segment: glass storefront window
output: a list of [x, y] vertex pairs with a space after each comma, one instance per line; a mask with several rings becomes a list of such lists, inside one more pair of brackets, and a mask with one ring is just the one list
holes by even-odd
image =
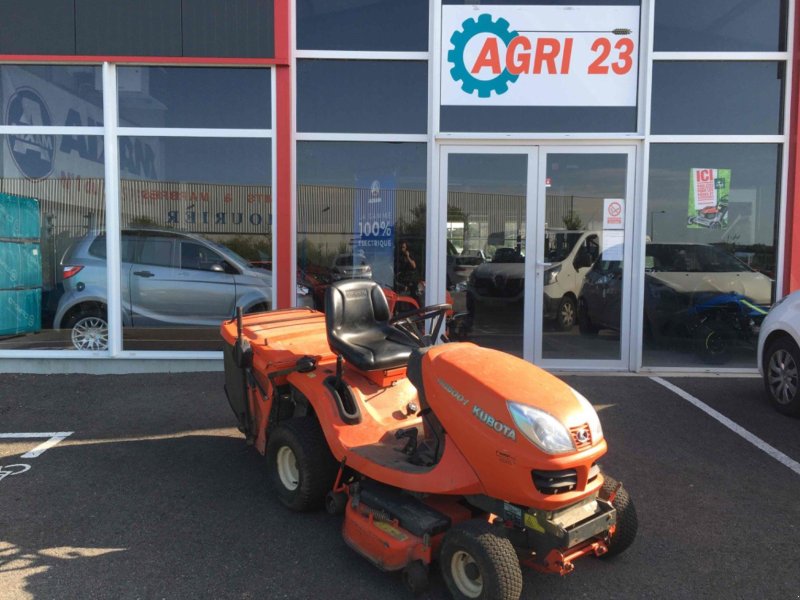
[[777, 144], [653, 144], [651, 148], [645, 265], [643, 365], [648, 366], [696, 367], [700, 364], [744, 368], [755, 368], [757, 328], [773, 299], [777, 257], [777, 229], [781, 151]]
[[270, 73], [269, 69], [246, 68], [150, 67], [138, 66], [122, 66], [117, 69], [120, 126], [169, 127], [271, 129], [271, 94]]
[[123, 345], [124, 350], [221, 350], [218, 330], [219, 322], [233, 316], [238, 306], [245, 312], [267, 310], [272, 304], [272, 258], [271, 212], [272, 208], [271, 139], [251, 139], [150, 137], [121, 137], [119, 141], [121, 181], [120, 190], [122, 259], [121, 274]]
[[327, 0], [312, 2], [297, 2], [297, 45], [299, 49], [371, 51], [426, 51], [428, 47], [428, 20], [429, 6], [427, 0], [406, 0], [402, 3], [391, 0]]
[[28, 65], [0, 65], [0, 92], [3, 100], [0, 124], [19, 126], [101, 126], [103, 121], [102, 81], [100, 67], [94, 66]]
[[763, 61], [739, 62], [715, 61], [678, 61], [674, 62], [655, 62], [653, 67], [652, 117], [651, 134], [761, 134], [766, 135], [782, 133], [782, 112], [785, 77], [784, 63]]
[[107, 346], [108, 332], [104, 301], [107, 287], [103, 245], [91, 245], [95, 235], [105, 227], [104, 166], [97, 153], [103, 148], [103, 137], [30, 134], [0, 136], [3, 149], [0, 160], [0, 350], [79, 349], [89, 351], [103, 350]]
[[739, 0], [705, 0], [701, 3], [694, 0], [655, 0], [654, 51], [786, 51], [786, 19], [788, 2], [784, 0], [762, 0], [755, 2], [743, 2]]
[[450, 333], [454, 338], [472, 341], [483, 346], [499, 349], [519, 356], [523, 355], [523, 339], [527, 206], [528, 154], [471, 154], [451, 153], [448, 157], [447, 223], [448, 227], [446, 281], [450, 302], [459, 318], [455, 320]]
[[428, 67], [425, 61], [379, 61], [299, 60], [297, 64], [297, 111], [298, 131], [306, 132], [423, 134], [427, 131], [428, 81]]
[[[298, 283], [310, 290], [316, 308], [324, 309], [325, 290], [334, 281], [351, 278], [369, 278], [382, 285], [395, 312], [424, 305], [426, 236], [426, 144], [412, 143], [300, 142], [297, 146], [297, 235]], [[400, 253], [403, 245], [409, 254]]]

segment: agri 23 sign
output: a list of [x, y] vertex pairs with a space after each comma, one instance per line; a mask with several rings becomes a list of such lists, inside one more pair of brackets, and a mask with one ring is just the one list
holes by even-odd
[[507, 6], [447, 5], [442, 8], [441, 105], [508, 106], [636, 106], [637, 95], [640, 7], [631, 6]]

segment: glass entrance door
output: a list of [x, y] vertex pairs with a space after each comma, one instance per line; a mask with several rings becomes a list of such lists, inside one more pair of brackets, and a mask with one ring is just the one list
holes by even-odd
[[469, 341], [508, 352], [548, 367], [601, 367], [623, 369], [628, 367], [629, 310], [635, 146], [573, 146], [569, 147], [525, 146], [443, 146], [440, 163], [439, 211], [429, 233], [442, 239], [428, 277], [435, 286], [428, 300], [453, 303], [455, 316], [449, 328], [451, 339]]
[[540, 150], [539, 161], [540, 174], [535, 283], [537, 303], [534, 330], [534, 361], [547, 366], [600, 366], [626, 368], [628, 358], [630, 277], [635, 147], [553, 147]]
[[440, 165], [441, 173], [439, 234], [446, 232], [446, 243], [440, 249], [438, 279], [446, 290], [440, 288], [436, 296], [439, 301], [447, 301], [453, 304], [456, 316], [450, 327], [451, 338], [469, 341], [531, 359], [529, 341], [532, 330], [532, 297], [524, 292], [534, 267], [527, 257], [530, 246], [528, 237], [529, 215], [536, 213], [532, 210], [538, 164], [536, 147], [458, 147], [443, 148]]

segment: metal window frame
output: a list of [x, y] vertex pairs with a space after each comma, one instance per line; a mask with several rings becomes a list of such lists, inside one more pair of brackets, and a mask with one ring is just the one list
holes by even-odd
[[[72, 64], [100, 66], [102, 75], [103, 99], [103, 125], [90, 127], [50, 126], [14, 126], [0, 125], [0, 135], [28, 133], [50, 135], [94, 135], [103, 137], [105, 192], [104, 204], [106, 228], [106, 290], [118, 290], [108, 294], [109, 347], [105, 351], [0, 349], [0, 359], [96, 359], [197, 360], [222, 359], [222, 353], [218, 351], [196, 351], [164, 350], [148, 351], [124, 350], [122, 321], [120, 216], [121, 212], [119, 152], [119, 138], [128, 136], [139, 137], [167, 137], [270, 140], [271, 162], [269, 166], [273, 188], [273, 197], [276, 197], [276, 138], [274, 134], [276, 125], [276, 69], [273, 60], [254, 63], [243, 61], [153, 61], [146, 59], [110, 62], [94, 56], [92, 60], [81, 60], [77, 57], [61, 61], [37, 60], [18, 61], [2, 60], [0, 64], [19, 65], [35, 64], [65, 66]], [[222, 68], [257, 67], [269, 70], [271, 93], [271, 129], [193, 128], [163, 128], [119, 126], [117, 67], [131, 64], [146, 66], [208, 66]], [[277, 286], [272, 284], [272, 304], [276, 306]], [[272, 210], [272, 229], [275, 233], [277, 211]]]

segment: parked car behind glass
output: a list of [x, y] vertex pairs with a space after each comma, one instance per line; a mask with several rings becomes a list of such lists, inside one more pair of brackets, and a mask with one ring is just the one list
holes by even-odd
[[[558, 329], [569, 332], [576, 323], [577, 301], [584, 277], [599, 255], [599, 232], [584, 231], [547, 230], [545, 238], [545, 259], [548, 265], [544, 275], [544, 318], [553, 321]], [[482, 310], [490, 312], [499, 308], [521, 311], [524, 294], [525, 258], [517, 248], [501, 247], [496, 250], [490, 262], [482, 263], [474, 269], [469, 278], [467, 307], [470, 314], [474, 315]]]
[[334, 281], [357, 278], [372, 279], [372, 269], [363, 253], [355, 252], [336, 255], [333, 261], [331, 269], [331, 276]]
[[[272, 274], [268, 271], [254, 267], [228, 248], [197, 235], [158, 229], [131, 229], [121, 231], [121, 294], [123, 327], [217, 327], [222, 320], [231, 318], [240, 306], [245, 313], [270, 310], [272, 294]], [[72, 343], [77, 349], [102, 350], [108, 347], [106, 242], [104, 232], [94, 232], [76, 241], [65, 253], [62, 263], [64, 293], [60, 299], [54, 321], [54, 329], [70, 329]], [[307, 306], [313, 303], [306, 287], [298, 286], [297, 305]]]
[[[712, 245], [691, 243], [647, 243], [645, 261], [644, 328], [645, 336], [654, 340], [675, 340], [687, 342], [706, 362], [720, 364], [729, 360], [733, 348], [743, 342], [749, 344], [755, 341], [755, 333], [771, 302], [772, 279], [752, 269], [731, 255]], [[586, 276], [579, 299], [578, 322], [581, 334], [595, 334], [601, 329], [619, 330], [623, 289], [623, 272], [621, 260], [607, 261], [601, 256]]]

